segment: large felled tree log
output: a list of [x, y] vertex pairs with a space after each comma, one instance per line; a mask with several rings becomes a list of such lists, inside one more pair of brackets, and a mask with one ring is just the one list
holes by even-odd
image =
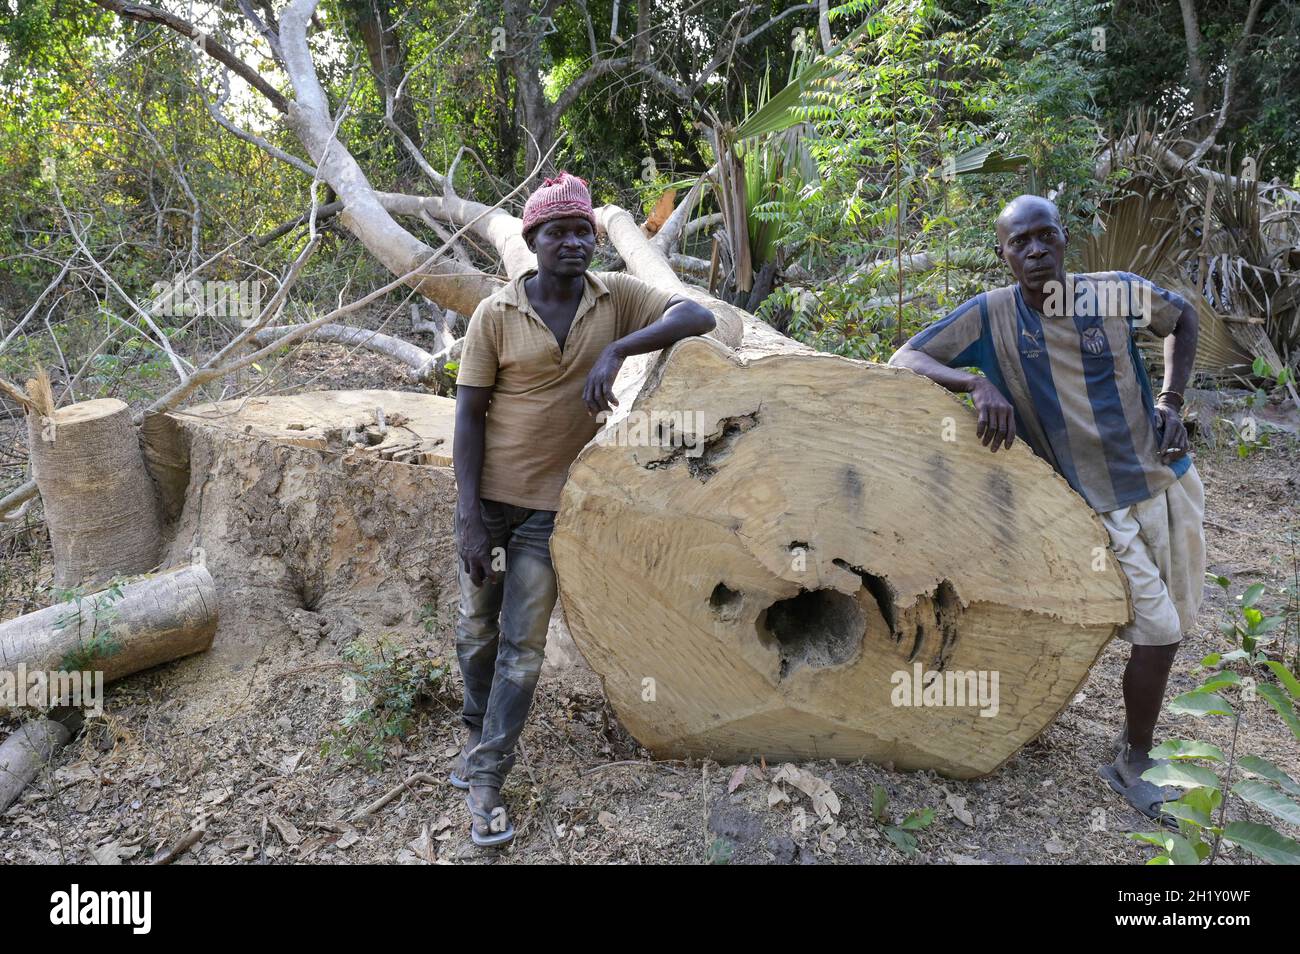
[[206, 649], [211, 645], [218, 618], [216, 593], [211, 576], [203, 566], [189, 566], [124, 585], [117, 594], [106, 590], [0, 623], [0, 668], [12, 672], [21, 664], [31, 671], [89, 670], [102, 672], [105, 683]]
[[128, 406], [117, 399], [98, 399], [66, 406], [47, 414], [28, 413], [29, 443], [33, 475], [41, 495], [52, 544], [56, 583], [62, 586], [92, 585], [116, 575], [130, 575], [149, 571], [157, 565], [161, 536], [156, 500], [143, 460]]
[[[1043, 729], [1071, 699], [1098, 653], [1129, 613], [1126, 586], [1101, 523], [1060, 477], [1021, 444], [994, 457], [975, 440], [973, 415], [947, 392], [911, 372], [814, 353], [747, 317], [745, 340], [734, 350], [707, 339], [690, 339], [619, 379], [620, 410], [605, 433], [583, 451], [570, 472], [552, 544], [567, 624], [625, 725], [638, 740], [661, 756], [864, 758], [966, 778], [990, 772]], [[634, 273], [646, 260], [644, 241], [604, 210], [608, 232]]]

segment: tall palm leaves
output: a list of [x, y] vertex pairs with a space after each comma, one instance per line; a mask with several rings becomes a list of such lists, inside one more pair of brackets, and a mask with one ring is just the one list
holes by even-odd
[[[1116, 158], [1132, 176], [1126, 186], [1162, 196], [1174, 234], [1171, 269], [1209, 308], [1203, 312], [1202, 333], [1212, 340], [1231, 340], [1239, 351], [1262, 360], [1277, 372], [1300, 363], [1300, 196], [1282, 185], [1260, 183], [1255, 176], [1256, 159], [1236, 160], [1228, 149], [1220, 167], [1188, 162], [1172, 147], [1177, 137], [1142, 114], [1137, 114], [1119, 141], [1107, 148], [1108, 162]], [[1234, 361], [1218, 366], [1222, 370], [1239, 363], [1245, 356], [1239, 353]], [[1135, 222], [1129, 228], [1141, 230], [1145, 223]]]

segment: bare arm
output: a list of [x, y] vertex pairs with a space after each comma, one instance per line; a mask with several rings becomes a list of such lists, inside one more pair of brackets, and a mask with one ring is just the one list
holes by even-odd
[[481, 586], [488, 577], [495, 582], [497, 574], [492, 568], [488, 534], [482, 520], [480, 505], [481, 476], [484, 457], [486, 416], [493, 388], [462, 386], [457, 386], [455, 427], [453, 443], [453, 461], [458, 491], [457, 521], [460, 536], [459, 557], [475, 586]]
[[617, 404], [613, 391], [613, 385], [623, 361], [630, 356], [660, 350], [684, 338], [706, 334], [717, 325], [713, 312], [698, 303], [675, 295], [668, 304], [659, 320], [608, 345], [593, 366], [586, 382], [583, 398], [589, 412], [592, 416]]
[[1165, 369], [1163, 391], [1173, 391], [1182, 396], [1191, 377], [1196, 353], [1199, 333], [1199, 318], [1194, 306], [1189, 303], [1183, 309], [1173, 331], [1164, 340], [1164, 359]]
[[971, 393], [979, 382], [987, 379], [967, 371], [952, 369], [926, 354], [913, 348], [908, 344], [904, 344], [890, 359], [888, 363], [892, 366], [907, 368], [932, 380], [954, 393]]
[[1173, 330], [1165, 339], [1163, 344], [1165, 369], [1162, 391], [1156, 402], [1156, 424], [1163, 463], [1171, 464], [1186, 454], [1189, 445], [1186, 431], [1181, 418], [1183, 396], [1193, 370], [1199, 332], [1199, 319], [1194, 306], [1189, 302], [1181, 312]]
[[904, 344], [889, 360], [891, 366], [903, 367], [929, 378], [954, 393], [970, 393], [978, 414], [977, 435], [983, 445], [995, 453], [1001, 447], [1009, 448], [1016, 438], [1014, 408], [988, 378], [965, 371], [950, 368], [923, 352]]

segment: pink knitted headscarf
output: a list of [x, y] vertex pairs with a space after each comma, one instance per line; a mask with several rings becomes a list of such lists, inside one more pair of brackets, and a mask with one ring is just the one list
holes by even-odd
[[586, 181], [561, 170], [556, 177], [545, 179], [543, 184], [531, 194], [525, 204], [521, 230], [526, 234], [534, 227], [554, 219], [572, 217], [582, 217], [587, 219], [595, 231], [596, 222], [591, 199]]

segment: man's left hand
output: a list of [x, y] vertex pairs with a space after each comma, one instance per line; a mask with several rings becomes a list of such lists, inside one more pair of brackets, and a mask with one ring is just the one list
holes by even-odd
[[1157, 404], [1155, 408], [1156, 426], [1159, 443], [1160, 458], [1164, 464], [1169, 465], [1177, 461], [1187, 453], [1189, 440], [1178, 410], [1168, 404]]
[[583, 399], [590, 414], [594, 416], [603, 411], [609, 412], [618, 403], [614, 395], [614, 383], [624, 359], [610, 346], [605, 348], [591, 369], [584, 388]]

